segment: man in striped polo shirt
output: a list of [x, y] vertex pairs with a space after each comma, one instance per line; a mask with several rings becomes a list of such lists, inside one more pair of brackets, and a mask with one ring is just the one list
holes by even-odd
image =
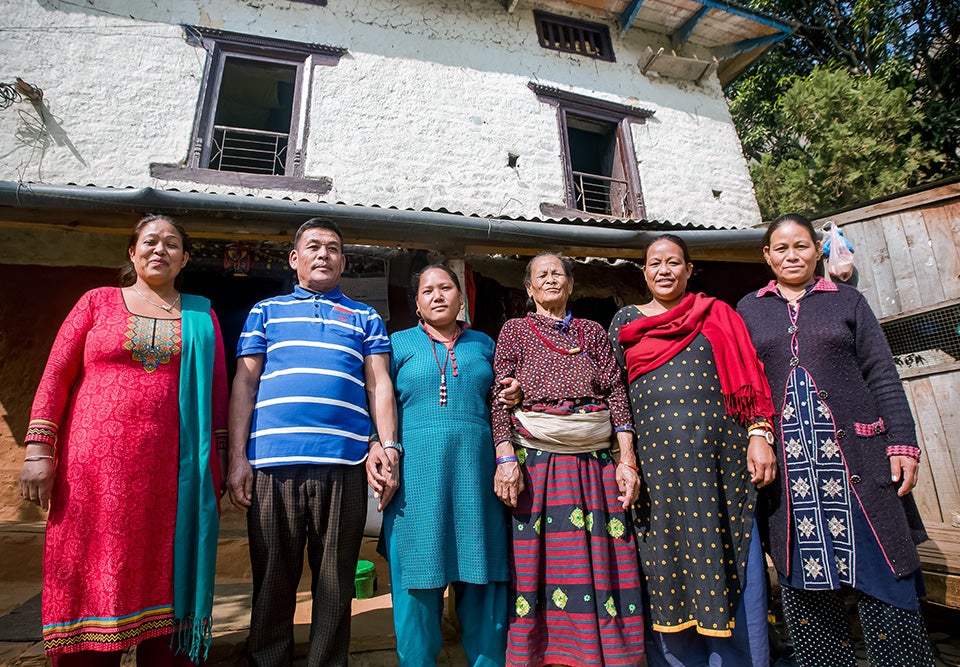
[[[248, 508], [248, 532], [254, 584], [248, 652], [251, 666], [291, 665], [293, 657], [293, 619], [305, 545], [313, 577], [313, 608], [308, 665], [315, 666], [347, 665], [354, 577], [366, 514], [366, 481], [372, 485], [384, 507], [397, 487], [401, 447], [396, 441], [396, 411], [389, 369], [390, 342], [383, 322], [374, 309], [343, 296], [338, 284], [345, 265], [342, 233], [334, 222], [314, 217], [299, 228], [288, 261], [299, 279], [293, 293], [261, 301], [251, 309], [238, 344], [238, 363], [230, 405], [230, 460], [227, 484], [235, 504]], [[367, 450], [372, 420], [381, 439]]]

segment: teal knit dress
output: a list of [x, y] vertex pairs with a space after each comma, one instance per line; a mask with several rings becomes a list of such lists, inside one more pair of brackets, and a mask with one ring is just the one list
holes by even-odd
[[[384, 511], [381, 551], [388, 553], [395, 540], [401, 563], [403, 589], [438, 589], [452, 582], [479, 584], [509, 581], [507, 511], [493, 491], [495, 457], [490, 422], [489, 397], [493, 379], [494, 341], [484, 334], [466, 329], [454, 344], [456, 375], [444, 345], [432, 342], [420, 326], [392, 334], [392, 372], [397, 400], [400, 439], [404, 447], [399, 491]], [[446, 359], [446, 405], [440, 405], [440, 377]]]

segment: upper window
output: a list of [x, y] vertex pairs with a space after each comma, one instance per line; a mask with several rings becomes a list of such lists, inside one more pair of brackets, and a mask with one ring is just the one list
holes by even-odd
[[539, 42], [542, 47], [566, 53], [571, 53], [611, 62], [615, 60], [609, 31], [606, 25], [566, 17], [535, 10], [534, 15]]
[[[317, 192], [318, 183], [326, 179], [304, 179], [304, 149], [306, 142], [306, 120], [310, 97], [309, 84], [312, 65], [336, 65], [346, 49], [257, 37], [197, 27], [188, 27], [188, 43], [203, 46], [208, 52], [191, 150], [186, 168], [192, 172], [189, 179], [213, 183], [236, 183], [236, 177], [216, 176], [227, 172], [254, 175], [259, 179], [244, 178], [243, 183], [256, 187], [290, 187]], [[163, 178], [184, 178], [170, 173], [166, 165], [154, 165], [153, 175]], [[305, 180], [305, 186], [299, 188], [289, 182], [291, 178]]]
[[591, 98], [532, 83], [530, 87], [542, 101], [555, 105], [557, 109], [566, 183], [566, 208], [601, 216], [637, 219], [645, 216], [638, 169], [632, 140], [631, 123], [643, 123], [653, 112], [648, 110]]
[[212, 111], [212, 120], [205, 132], [206, 148], [200, 160], [209, 169], [275, 175], [291, 175], [296, 165], [292, 163], [289, 149], [292, 130], [296, 141], [296, 132], [301, 128], [295, 123], [294, 99], [299, 97], [300, 65], [295, 63], [246, 57], [242, 55], [225, 53]]

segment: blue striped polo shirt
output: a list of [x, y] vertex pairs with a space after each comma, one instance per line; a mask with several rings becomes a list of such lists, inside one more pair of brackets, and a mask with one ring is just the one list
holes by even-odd
[[238, 343], [237, 356], [264, 354], [265, 358], [254, 410], [247, 454], [254, 468], [300, 464], [357, 464], [365, 459], [371, 426], [364, 381], [364, 358], [369, 355], [390, 352], [390, 343], [383, 321], [374, 309], [345, 297], [338, 287], [321, 295], [297, 286], [292, 293], [258, 302], [250, 311]]

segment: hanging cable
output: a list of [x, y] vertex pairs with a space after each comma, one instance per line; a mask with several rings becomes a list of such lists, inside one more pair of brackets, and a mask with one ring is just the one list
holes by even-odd
[[37, 86], [26, 82], [17, 76], [14, 83], [0, 83], [0, 109], [5, 109], [16, 103], [24, 101], [29, 101], [35, 103], [41, 102], [43, 98], [43, 91]]

